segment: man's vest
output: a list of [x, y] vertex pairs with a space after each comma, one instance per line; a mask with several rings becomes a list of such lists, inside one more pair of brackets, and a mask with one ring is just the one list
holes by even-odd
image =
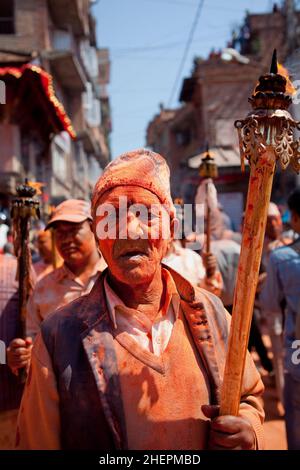
[[[61, 435], [61, 449], [127, 449], [127, 442], [124, 412], [111, 322], [107, 311], [103, 283], [105, 270], [89, 294], [76, 300], [59, 310], [44, 321], [41, 328], [43, 340], [51, 357], [56, 378], [60, 401]], [[197, 350], [200, 356], [206, 372], [211, 394], [211, 403], [219, 403], [220, 387], [226, 355], [226, 346], [228, 326], [223, 305], [217, 297], [191, 285], [177, 273], [168, 268], [171, 273], [181, 299], [181, 307]]]

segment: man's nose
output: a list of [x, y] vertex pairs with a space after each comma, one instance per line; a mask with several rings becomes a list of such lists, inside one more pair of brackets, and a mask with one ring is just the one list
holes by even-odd
[[59, 241], [63, 244], [70, 243], [72, 240], [73, 242], [74, 234], [73, 236], [72, 232], [65, 232], [64, 234], [59, 237]]
[[143, 234], [144, 234], [139, 218], [134, 214], [130, 212], [129, 211], [127, 218], [127, 227], [128, 237], [131, 239], [137, 239], [142, 238]]

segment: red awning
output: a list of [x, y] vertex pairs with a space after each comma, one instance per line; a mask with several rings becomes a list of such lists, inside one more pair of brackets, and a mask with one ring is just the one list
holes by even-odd
[[54, 94], [53, 81], [52, 76], [39, 67], [31, 64], [26, 64], [19, 68], [15, 67], [0, 67], [0, 76], [4, 81], [6, 77], [13, 77], [20, 80], [31, 78], [36, 79], [40, 82], [41, 88], [44, 95], [57, 119], [56, 120], [59, 131], [66, 131], [74, 140], [76, 137], [76, 133], [69, 118], [66, 113], [63, 106]]

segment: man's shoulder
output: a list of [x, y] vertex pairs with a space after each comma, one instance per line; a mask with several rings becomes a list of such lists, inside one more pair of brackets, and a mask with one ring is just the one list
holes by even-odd
[[194, 286], [195, 297], [191, 307], [201, 310], [203, 309], [205, 311], [206, 317], [212, 333], [218, 332], [223, 337], [227, 337], [228, 333], [228, 321], [229, 315], [226, 310], [220, 298], [214, 294], [204, 289], [197, 286]]
[[165, 267], [170, 273], [176, 286], [177, 291], [182, 300], [187, 303], [194, 306], [192, 307], [197, 309], [197, 304], [199, 304], [199, 309], [201, 306], [201, 304], [207, 304], [211, 305], [215, 308], [224, 312], [224, 307], [222, 302], [219, 297], [208, 291], [192, 283], [185, 278], [175, 270], [167, 266]]
[[48, 289], [51, 286], [55, 283], [59, 282], [64, 272], [64, 267], [62, 266], [60, 267], [55, 269], [46, 275], [36, 283], [35, 287], [35, 291], [43, 290], [47, 285]]
[[212, 240], [211, 244], [212, 246], [212, 250], [217, 253], [220, 252], [224, 254], [225, 255], [233, 255], [237, 254], [239, 257], [241, 249], [241, 245], [234, 240], [230, 239], [223, 239], [221, 240]]
[[223, 316], [224, 316], [225, 309], [223, 304], [221, 300], [218, 296], [207, 290], [197, 286], [194, 287], [195, 291], [195, 300], [206, 304], [209, 303], [211, 307], [213, 307], [217, 312]]
[[41, 324], [42, 333], [47, 334], [51, 333], [56, 334], [59, 332], [65, 333], [74, 329], [79, 330], [87, 328], [88, 325], [93, 323], [100, 317], [102, 312], [106, 310], [106, 302], [101, 282], [99, 278], [90, 292], [81, 296], [51, 313]]
[[284, 261], [295, 258], [295, 257], [299, 256], [300, 252], [300, 239], [297, 239], [297, 240], [287, 245], [282, 246], [277, 248], [272, 251], [270, 255], [270, 259], [275, 264], [279, 262]]
[[3, 254], [0, 254], [0, 268], [1, 270], [8, 269], [6, 270], [14, 269], [16, 272], [17, 266], [17, 258], [14, 256], [7, 255]]
[[42, 330], [46, 331], [47, 330], [56, 330], [61, 327], [62, 324], [69, 324], [73, 323], [78, 322], [80, 318], [80, 313], [86, 297], [90, 294], [85, 295], [80, 297], [74, 300], [60, 308], [59, 308], [45, 318], [41, 325]]

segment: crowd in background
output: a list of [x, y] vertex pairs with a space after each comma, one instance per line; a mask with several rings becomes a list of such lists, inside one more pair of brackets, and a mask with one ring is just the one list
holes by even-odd
[[[106, 264], [95, 244], [94, 237], [91, 231], [91, 217], [87, 203], [78, 200], [64, 201], [54, 212], [49, 222], [35, 221], [30, 232], [31, 252], [36, 284], [28, 303], [27, 340], [18, 339], [17, 330], [14, 326], [6, 327], [7, 316], [0, 314], [0, 331], [6, 333], [6, 340], [10, 343], [7, 355], [9, 365], [0, 365], [1, 380], [8, 384], [0, 389], [0, 448], [13, 448], [12, 435], [23, 387], [17, 380], [18, 370], [29, 365], [32, 341], [40, 327], [41, 322], [55, 309], [90, 291], [99, 273], [105, 269]], [[286, 417], [289, 448], [299, 448], [300, 410], [292, 405], [300, 392], [300, 366], [293, 364], [290, 354], [286, 357], [292, 341], [300, 338], [299, 331], [295, 334], [295, 317], [299, 330], [300, 307], [300, 253], [299, 249], [300, 189], [298, 188], [288, 200], [290, 218], [283, 223], [281, 210], [271, 201], [269, 208], [261, 265], [249, 342], [249, 351], [256, 350], [260, 360], [259, 368], [262, 373], [268, 375], [272, 384], [276, 387], [278, 400]], [[211, 253], [205, 253], [205, 239], [200, 238], [202, 249], [197, 252], [189, 248], [199, 237], [193, 232], [185, 233], [183, 240], [172, 240], [163, 262], [188, 279], [191, 283], [202, 287], [220, 297], [227, 310], [232, 313], [235, 285], [242, 238], [241, 234], [233, 231], [230, 219], [220, 206], [211, 214]], [[0, 211], [0, 281], [2, 286], [7, 282], [13, 283], [17, 267], [14, 255], [11, 223], [8, 212]], [[269, 335], [271, 343], [271, 355], [266, 346], [264, 335]], [[2, 298], [2, 310], [8, 308]], [[74, 255], [76, 246], [80, 254]]]

